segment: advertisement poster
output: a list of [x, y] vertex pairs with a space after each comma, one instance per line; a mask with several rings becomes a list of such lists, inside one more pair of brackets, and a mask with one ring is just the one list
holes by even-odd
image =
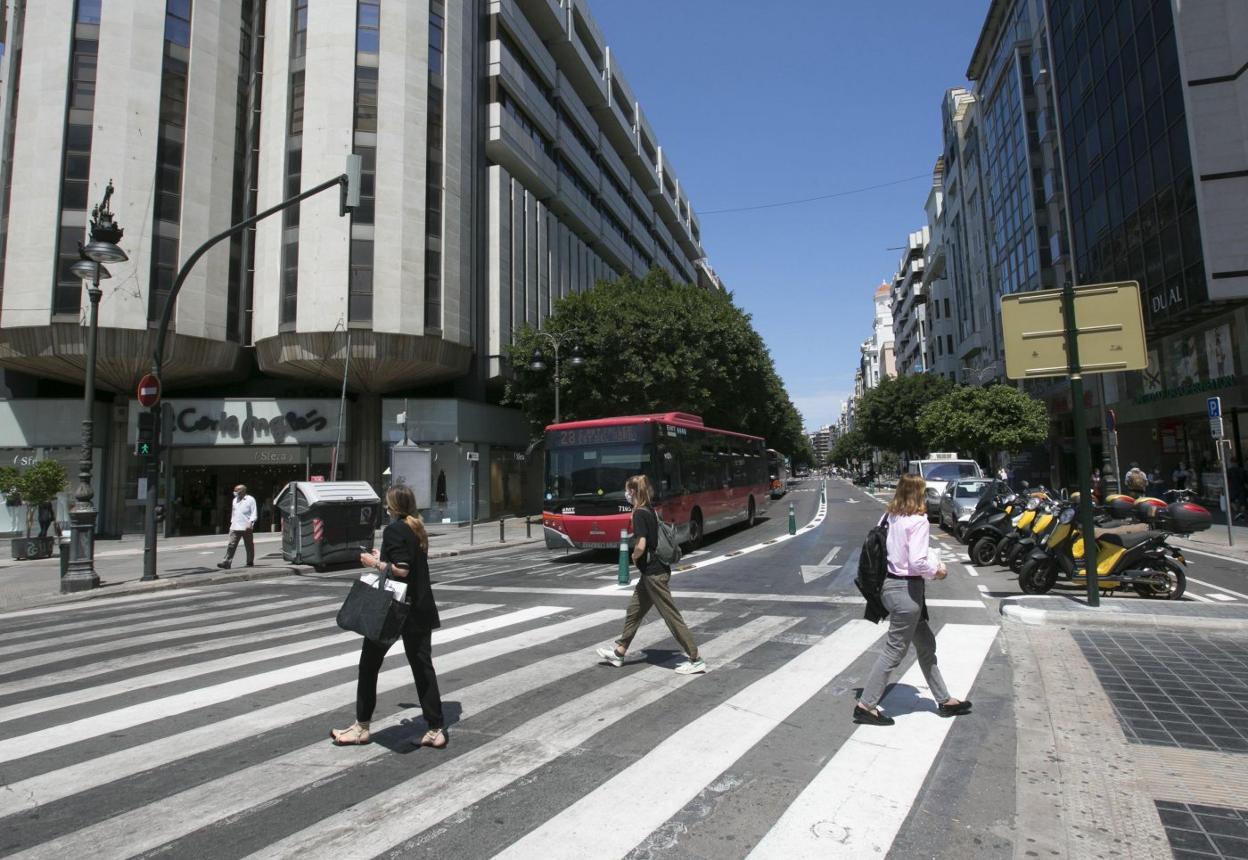
[[1163, 383], [1159, 352], [1155, 350], [1148, 350], [1148, 365], [1143, 372], [1143, 389], [1145, 393], [1153, 393], [1161, 391], [1163, 387]]
[[1170, 343], [1167, 363], [1172, 372], [1170, 384], [1176, 387], [1199, 382], [1201, 379], [1197, 339], [1195, 335], [1174, 338]]
[[1226, 323], [1206, 331], [1204, 337], [1209, 370], [1209, 378], [1214, 379], [1234, 375], [1234, 366], [1232, 350], [1230, 324]]

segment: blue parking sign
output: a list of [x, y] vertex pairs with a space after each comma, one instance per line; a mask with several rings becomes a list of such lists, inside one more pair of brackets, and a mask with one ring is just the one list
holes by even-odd
[[1220, 397], [1209, 397], [1207, 401], [1208, 417], [1212, 419], [1221, 417], [1221, 406]]

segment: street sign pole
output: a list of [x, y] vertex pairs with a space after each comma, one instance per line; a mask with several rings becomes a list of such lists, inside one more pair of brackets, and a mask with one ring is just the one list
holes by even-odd
[[1207, 408], [1210, 424], [1210, 431], [1218, 451], [1218, 455], [1223, 485], [1223, 497], [1227, 522], [1228, 546], [1233, 547], [1233, 529], [1232, 525], [1234, 516], [1227, 472], [1227, 455], [1230, 441], [1225, 439], [1220, 397], [1210, 397], [1207, 401]]
[[1090, 484], [1090, 448], [1087, 432], [1082, 371], [1079, 355], [1077, 322], [1075, 316], [1075, 293], [1073, 283], [1068, 281], [1062, 291], [1062, 303], [1065, 328], [1065, 339], [1071, 389], [1077, 476], [1080, 496], [1079, 519], [1083, 536], [1084, 557], [1083, 562], [1086, 578], [1086, 593], [1089, 606], [1099, 607], [1099, 585], [1097, 579], [1097, 550]]

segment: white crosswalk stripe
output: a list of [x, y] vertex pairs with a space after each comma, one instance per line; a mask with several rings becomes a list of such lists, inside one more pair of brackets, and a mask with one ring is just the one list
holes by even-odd
[[[378, 679], [379, 709], [369, 747], [335, 748], [322, 733], [350, 721], [360, 640], [332, 625], [345, 580], [272, 590], [268, 596], [234, 590], [126, 603], [75, 628], [76, 608], [30, 616], [22, 632], [30, 647], [0, 651], [0, 824], [11, 856], [118, 858], [151, 853], [191, 857], [187, 844], [253, 833], [230, 852], [258, 857], [418, 856], [445, 839], [470, 838], [474, 812], [518, 790], [539, 798], [545, 786], [555, 803], [525, 807], [540, 817], [506, 839], [477, 849], [501, 857], [622, 857], [662, 831], [743, 758], [767, 744], [794, 743], [793, 713], [819, 695], [849, 696], [887, 627], [828, 617], [784, 601], [746, 610], [738, 595], [684, 614], [712, 671], [691, 677], [671, 671], [680, 657], [662, 620], [650, 620], [633, 641], [655, 661], [614, 670], [593, 655], [620, 627], [623, 605], [594, 599], [597, 589], [536, 589], [520, 604], [492, 600], [496, 591], [484, 586], [442, 606], [443, 627], [434, 634], [435, 661], [455, 740], [447, 753], [403, 757], [423, 729], [417, 705], [393, 703], [413, 685], [400, 644], [391, 649]], [[863, 727], [831, 745], [804, 734], [802, 755], [816, 758], [787, 806], [778, 806], [738, 846], [742, 854], [765, 830], [758, 857], [877, 856], [888, 852], [921, 792], [952, 724], [929, 711], [903, 712], [909, 689], [882, 702], [899, 720], [894, 731]], [[993, 644], [996, 626], [947, 623], [938, 631], [942, 669], [956, 695], [968, 694]], [[597, 746], [605, 771], [579, 790], [560, 773]], [[623, 756], [606, 739], [636, 724], [656, 732], [656, 745]], [[524, 605], [553, 592], [580, 595], [580, 605]], [[43, 653], [41, 628], [61, 637], [84, 636]], [[679, 724], [667, 723], [661, 713], [672, 705], [683, 709]], [[916, 667], [905, 672], [898, 687], [923, 683]], [[315, 816], [298, 812], [310, 797], [321, 806]], [[561, 564], [527, 568], [562, 575]], [[610, 575], [609, 565], [592, 565], [594, 575]], [[978, 601], [948, 601], [963, 612]], [[50, 673], [26, 671], [50, 663]]]

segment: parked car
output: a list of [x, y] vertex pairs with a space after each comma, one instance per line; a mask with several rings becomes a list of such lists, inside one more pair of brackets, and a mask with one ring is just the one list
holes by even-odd
[[974, 460], [958, 458], [957, 453], [932, 453], [925, 459], [912, 461], [908, 464], [907, 471], [925, 478], [926, 486], [926, 511], [930, 520], [936, 520], [939, 515], [940, 500], [947, 488], [948, 482], [956, 480], [985, 477], [983, 472]]
[[999, 482], [991, 479], [979, 478], [963, 478], [949, 481], [944, 491], [939, 497], [938, 519], [941, 526], [956, 535], [960, 536], [960, 530], [970, 518], [982, 497], [987, 493], [994, 492], [994, 488]]

